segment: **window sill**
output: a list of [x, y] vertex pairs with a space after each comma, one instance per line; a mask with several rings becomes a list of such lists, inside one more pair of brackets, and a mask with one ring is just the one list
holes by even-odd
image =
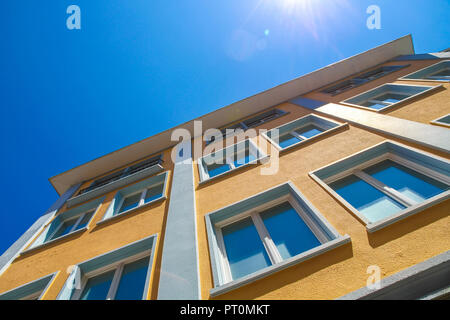
[[21, 252], [20, 254], [28, 254], [28, 253], [39, 249], [48, 245], [50, 245], [68, 238], [74, 235], [79, 234], [89, 229], [88, 228], [87, 226], [85, 227], [72, 232], [65, 235], [51, 240], [33, 247], [31, 247]]
[[442, 193], [413, 206], [410, 207], [399, 212], [398, 213], [388, 217], [377, 222], [367, 224], [366, 228], [369, 233], [372, 233], [376, 231], [384, 228], [406, 218], [422, 211], [426, 209], [444, 201], [450, 198], [450, 190]]
[[124, 216], [132, 213], [138, 210], [149, 206], [160, 201], [162, 201], [166, 200], [167, 197], [166, 196], [162, 196], [162, 197], [155, 199], [141, 206], [133, 208], [123, 212], [99, 221], [96, 224], [97, 226], [102, 225], [106, 223], [114, 220]]
[[163, 171], [163, 167], [159, 164], [155, 165], [135, 173], [95, 189], [80, 195], [74, 197], [70, 199], [66, 202], [68, 208], [97, 197], [104, 194], [127, 185], [129, 184], [150, 176], [156, 173]]
[[270, 156], [271, 155], [266, 155], [264, 156], [252, 161], [233, 169], [227, 171], [213, 177], [203, 180], [199, 182], [199, 186], [203, 185], [213, 180], [226, 175], [231, 174], [236, 171], [249, 166], [250, 165], [254, 164], [258, 164], [258, 162], [261, 164], [268, 160]]
[[305, 261], [343, 245], [351, 242], [351, 239], [349, 235], [344, 235], [312, 249], [286, 260], [281, 263], [268, 267], [239, 279], [230, 282], [216, 287], [210, 290], [210, 296], [215, 297], [236, 289], [271, 275], [275, 273]]

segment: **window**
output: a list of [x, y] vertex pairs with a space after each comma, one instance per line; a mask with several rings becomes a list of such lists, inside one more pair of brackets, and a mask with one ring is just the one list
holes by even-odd
[[88, 225], [105, 198], [103, 197], [73, 208], [72, 208], [59, 214], [53, 219], [49, 225], [45, 227], [43, 231], [26, 251], [40, 247], [45, 244], [61, 239], [73, 234], [85, 231], [87, 229]]
[[445, 116], [432, 121], [431, 123], [433, 124], [442, 125], [440, 126], [450, 127], [450, 114], [448, 114]]
[[211, 292], [212, 296], [225, 292], [246, 283], [251, 279], [258, 279], [263, 275], [267, 275], [314, 256], [317, 251], [324, 252], [349, 241], [348, 236], [341, 237], [291, 183], [287, 183], [212, 213], [206, 216], [215, 287]]
[[200, 158], [198, 162], [201, 182], [215, 177], [220, 176], [228, 172], [252, 163], [255, 163], [259, 160], [261, 160], [266, 157], [251, 140], [245, 140], [224, 149], [219, 150], [212, 154]]
[[154, 249], [156, 241], [156, 234], [81, 263], [73, 268], [64, 286], [58, 296], [57, 300], [138, 300], [147, 299], [148, 289], [151, 273], [151, 269], [154, 253]]
[[368, 225], [369, 232], [390, 224], [401, 218], [419, 211], [434, 203], [442, 201], [450, 196], [450, 164], [447, 160], [430, 155], [414, 149], [390, 142], [386, 142], [377, 146], [316, 171], [310, 174], [314, 179], [326, 187], [325, 189], [334, 194], [341, 202], [347, 206], [363, 221]]
[[410, 74], [404, 77], [400, 78], [400, 80], [409, 80], [442, 81], [446, 82], [450, 81], [450, 60], [446, 60], [420, 70]]
[[349, 105], [363, 108], [374, 111], [380, 111], [388, 109], [397, 104], [413, 98], [421, 94], [423, 94], [439, 87], [412, 85], [386, 84], [379, 87], [344, 101], [343, 103]]
[[88, 187], [84, 189], [80, 190], [79, 194], [83, 194], [88, 192], [106, 185], [120, 179], [150, 167], [160, 164], [162, 161], [162, 154], [157, 156], [140, 162], [124, 169], [105, 176], [96, 180]]
[[[239, 129], [244, 131], [250, 128], [258, 126], [275, 119], [288, 113], [284, 111], [279, 109], [273, 109], [256, 116], [246, 120], [236, 123], [225, 128], [221, 129], [222, 135], [223, 134], [222, 138], [228, 137], [227, 130], [235, 130]], [[206, 145], [207, 145], [215, 141], [213, 136], [210, 141], [206, 141]]]
[[158, 200], [164, 199], [166, 198], [165, 194], [167, 178], [167, 172], [165, 172], [129, 186], [118, 191], [116, 195], [105, 213], [103, 220], [97, 223], [100, 223], [113, 217], [128, 213], [136, 209], [150, 204]]
[[223, 240], [223, 246], [222, 251], [226, 253], [225, 260], [226, 264], [229, 268], [227, 273], [227, 277], [229, 281], [240, 278], [257, 271], [265, 267], [275, 264], [321, 245], [319, 238], [326, 239], [324, 235], [314, 233], [307, 225], [299, 213], [293, 208], [289, 202], [285, 202], [272, 208], [259, 212], [256, 211], [249, 216], [243, 219], [225, 226], [220, 229]]
[[107, 270], [98, 271], [86, 276], [82, 284], [82, 288], [79, 294], [73, 297], [74, 300], [139, 300], [143, 299], [144, 293], [145, 283], [149, 267], [149, 256], [139, 257], [140, 258], [129, 259], [111, 266], [107, 266]]
[[332, 95], [336, 95], [344, 92], [361, 85], [368, 82], [379, 78], [396, 71], [406, 67], [406, 65], [402, 66], [383, 66], [362, 74], [351, 79], [342, 81], [337, 84], [327, 88], [321, 92], [325, 93]]
[[0, 294], [0, 300], [38, 300], [42, 298], [43, 294], [47, 291], [48, 287], [57, 273], [49, 275], [21, 286], [17, 288], [11, 290]]
[[264, 134], [263, 135], [282, 150], [295, 146], [303, 142], [319, 136], [325, 133], [328, 133], [346, 125], [347, 124], [342, 124], [311, 114], [271, 130]]
[[139, 207], [152, 201], [161, 198], [163, 195], [163, 183], [147, 189], [145, 189], [136, 193], [122, 198], [122, 202], [119, 206], [119, 210], [115, 214], [119, 214], [132, 209]]

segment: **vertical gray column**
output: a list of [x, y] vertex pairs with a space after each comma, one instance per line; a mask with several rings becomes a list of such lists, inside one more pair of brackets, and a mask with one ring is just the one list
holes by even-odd
[[42, 226], [46, 224], [57, 212], [72, 195], [73, 195], [80, 185], [80, 183], [69, 188], [45, 213], [15, 242], [0, 256], [0, 276], [19, 254], [28, 243], [32, 239]]
[[191, 146], [190, 141], [178, 145], [176, 150], [177, 158], [175, 162], [166, 227], [162, 255], [162, 260], [158, 294], [158, 299], [163, 300], [200, 300], [197, 249], [195, 198], [193, 171], [193, 166], [191, 152]]

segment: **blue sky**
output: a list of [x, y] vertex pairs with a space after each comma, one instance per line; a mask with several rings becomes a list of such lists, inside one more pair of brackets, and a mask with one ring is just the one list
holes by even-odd
[[[57, 194], [48, 181], [50, 177], [159, 132], [327, 65], [410, 33], [417, 53], [439, 51], [450, 46], [450, 0], [420, 0], [244, 0], [61, 0], [57, 1], [13, 0], [0, 3], [2, 49], [0, 53], [0, 109], [3, 182], [1, 189], [0, 230], [0, 253], [4, 252], [57, 198]], [[67, 30], [66, 25], [66, 8], [73, 3], [81, 8], [81, 30]], [[374, 4], [381, 8], [381, 30], [368, 30], [366, 8]]]

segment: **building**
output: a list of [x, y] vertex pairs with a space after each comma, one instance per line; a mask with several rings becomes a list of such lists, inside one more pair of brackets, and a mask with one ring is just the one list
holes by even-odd
[[[411, 36], [406, 36], [268, 90], [54, 176], [49, 180], [61, 197], [0, 258], [0, 299], [344, 299], [440, 299], [449, 297], [450, 275], [450, 154], [450, 52], [415, 54]], [[212, 127], [223, 130], [214, 138], [203, 139], [203, 133]], [[171, 139], [175, 129], [189, 138], [180, 143]], [[214, 157], [226, 159], [221, 164], [213, 163]], [[236, 144], [222, 145], [236, 137]], [[225, 129], [242, 129], [231, 134]], [[224, 147], [226, 158], [219, 151]]]

